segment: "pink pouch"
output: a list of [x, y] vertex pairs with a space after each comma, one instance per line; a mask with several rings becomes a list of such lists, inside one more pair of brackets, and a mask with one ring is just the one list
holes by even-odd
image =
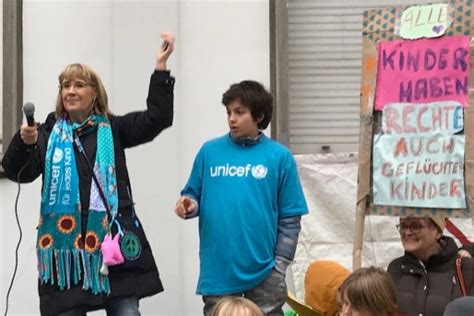
[[117, 233], [113, 239], [111, 239], [111, 234], [106, 234], [103, 241], [101, 245], [101, 250], [103, 259], [103, 263], [100, 272], [104, 275], [108, 275], [108, 266], [118, 265], [124, 262], [124, 258], [121, 252], [120, 245], [119, 240], [120, 242], [120, 233]]

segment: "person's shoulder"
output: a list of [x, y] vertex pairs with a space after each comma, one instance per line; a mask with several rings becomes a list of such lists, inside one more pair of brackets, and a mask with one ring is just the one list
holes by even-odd
[[52, 112], [48, 114], [46, 119], [44, 123], [42, 124], [41, 124], [40, 128], [45, 130], [48, 131], [52, 130], [52, 129], [55, 124], [57, 120], [56, 113], [54, 112]]
[[207, 148], [217, 146], [228, 143], [228, 134], [212, 138], [204, 142], [202, 146], [203, 148]]
[[262, 141], [266, 146], [266, 152], [272, 156], [285, 164], [295, 164], [296, 162], [293, 156], [293, 154], [289, 148], [283, 144], [264, 135], [262, 137]]
[[398, 265], [400, 265], [403, 260], [404, 256], [399, 256], [401, 257], [396, 258], [391, 261], [390, 262], [388, 266], [388, 269], [392, 268]]
[[226, 150], [223, 150], [223, 146], [225, 146], [226, 141], [227, 143], [226, 135], [222, 136], [221, 136], [209, 139], [203, 142], [200, 147], [196, 155], [197, 157], [202, 156], [200, 157], [207, 156], [208, 154], [212, 155], [216, 152], [221, 152]]
[[262, 134], [262, 141], [264, 142], [274, 150], [280, 152], [284, 154], [292, 154], [290, 149], [288, 147], [269, 137], [264, 134], [263, 136]]
[[[420, 273], [430, 273], [436, 271], [440, 267], [437, 265], [430, 265], [430, 267], [426, 267], [422, 264], [420, 260], [413, 255], [409, 253], [405, 253], [404, 255], [395, 259], [390, 262], [387, 268], [387, 272], [392, 276], [392, 278], [396, 284], [405, 276], [409, 276], [417, 278]], [[453, 267], [454, 270], [454, 264]]]

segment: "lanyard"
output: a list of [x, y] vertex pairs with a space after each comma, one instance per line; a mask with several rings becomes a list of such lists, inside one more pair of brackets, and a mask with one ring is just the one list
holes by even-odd
[[109, 205], [108, 206], [107, 200], [100, 184], [96, 176], [92, 166], [81, 143], [79, 138], [75, 132], [74, 131], [73, 142], [74, 144], [85, 160], [88, 167], [92, 175], [92, 177], [95, 183], [97, 188], [98, 188], [99, 194], [107, 211], [108, 221], [111, 222], [112, 217]]

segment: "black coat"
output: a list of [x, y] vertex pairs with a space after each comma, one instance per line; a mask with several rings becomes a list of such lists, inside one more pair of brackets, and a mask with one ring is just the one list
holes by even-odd
[[[123, 116], [111, 116], [110, 120], [114, 141], [114, 147], [119, 204], [118, 216], [128, 220], [134, 215], [133, 205], [124, 149], [142, 144], [151, 141], [164, 129], [171, 126], [173, 118], [173, 96], [174, 80], [167, 71], [155, 71], [151, 76], [147, 101], [147, 110], [128, 113]], [[134, 296], [139, 298], [156, 294], [163, 290], [153, 255], [140, 224], [139, 232], [144, 238], [141, 256], [134, 265], [121, 265], [109, 267], [109, 277], [112, 293], [108, 296], [94, 295], [89, 291], [82, 290], [82, 283], [67, 290], [61, 291], [56, 285], [44, 284], [39, 284], [40, 307], [42, 315], [52, 315], [78, 307], [82, 307], [88, 310], [101, 309], [106, 300], [119, 297], [130, 297]], [[18, 132], [14, 137], [9, 145], [2, 162], [7, 178], [17, 182], [18, 171], [25, 165], [31, 153], [32, 159], [21, 174], [20, 182], [31, 182], [44, 173], [45, 157], [49, 135], [56, 121], [55, 114], [51, 113], [44, 124], [40, 125], [39, 130], [38, 143], [34, 146], [28, 146], [23, 143]], [[90, 192], [92, 177], [90, 170], [85, 160], [76, 149], [75, 153], [79, 179], [81, 206], [82, 211], [81, 222], [84, 237], [87, 224]], [[92, 164], [94, 163], [97, 144], [96, 131], [81, 136], [80, 140]]]
[[[446, 305], [454, 299], [462, 296], [459, 283], [456, 276], [455, 263], [457, 256], [458, 248], [453, 239], [445, 236], [441, 240], [442, 249], [439, 254], [431, 256], [426, 263], [421, 263], [414, 255], [407, 253], [403, 256], [392, 261], [388, 267], [388, 271], [391, 275], [395, 283], [397, 289], [398, 311], [401, 314], [411, 315], [442, 316]], [[467, 295], [474, 295], [473, 280], [473, 259], [467, 258], [463, 258], [462, 263], [462, 271], [467, 291]]]

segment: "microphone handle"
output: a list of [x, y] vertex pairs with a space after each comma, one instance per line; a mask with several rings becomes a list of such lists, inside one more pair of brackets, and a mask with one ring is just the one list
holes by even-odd
[[31, 127], [35, 125], [34, 117], [32, 116], [26, 116], [27, 124], [27, 125]]

